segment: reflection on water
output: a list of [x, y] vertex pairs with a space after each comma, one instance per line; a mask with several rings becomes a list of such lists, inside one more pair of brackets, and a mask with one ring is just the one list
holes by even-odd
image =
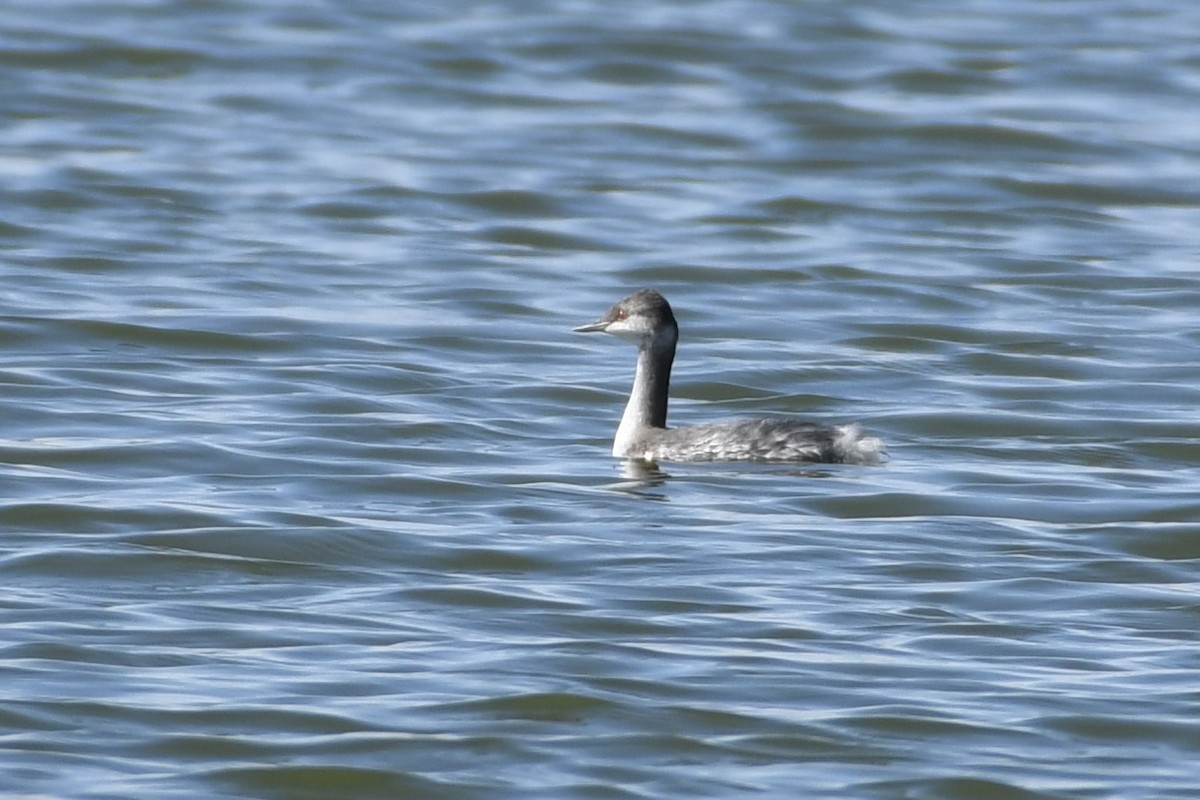
[[669, 476], [664, 472], [658, 463], [646, 461], [642, 459], [623, 459], [619, 460], [621, 474], [632, 483], [618, 486], [627, 486], [631, 489], [642, 489], [659, 486], [665, 482]]

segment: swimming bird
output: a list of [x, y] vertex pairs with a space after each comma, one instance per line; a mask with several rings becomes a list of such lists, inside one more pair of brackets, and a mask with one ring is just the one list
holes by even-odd
[[827, 426], [784, 418], [749, 419], [667, 428], [668, 389], [678, 338], [678, 326], [669, 302], [655, 289], [641, 289], [613, 305], [598, 321], [572, 329], [579, 333], [604, 332], [634, 343], [638, 348], [635, 375], [630, 395], [615, 436], [612, 455], [624, 459], [687, 461], [748, 460], [870, 464], [882, 462], [887, 450], [879, 439], [865, 434], [857, 424]]

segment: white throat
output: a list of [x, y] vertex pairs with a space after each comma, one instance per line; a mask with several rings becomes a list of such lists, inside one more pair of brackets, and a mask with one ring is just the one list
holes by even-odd
[[675, 341], [659, 342], [657, 348], [646, 341], [639, 348], [632, 389], [614, 439], [613, 455], [617, 457], [639, 457], [644, 454], [637, 452], [637, 445], [649, 430], [666, 429], [666, 421], [670, 374], [674, 355]]

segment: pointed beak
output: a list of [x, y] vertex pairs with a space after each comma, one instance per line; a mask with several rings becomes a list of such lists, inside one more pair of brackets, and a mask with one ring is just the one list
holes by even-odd
[[602, 319], [589, 324], [586, 324], [572, 329], [573, 332], [585, 333], [592, 332], [604, 332], [611, 323], [611, 321], [606, 319]]

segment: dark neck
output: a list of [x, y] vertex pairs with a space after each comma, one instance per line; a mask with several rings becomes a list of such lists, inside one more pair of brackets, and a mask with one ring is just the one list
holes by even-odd
[[613, 454], [618, 457], [645, 457], [643, 444], [646, 436], [655, 429], [661, 430], [666, 428], [670, 376], [675, 350], [675, 336], [660, 338], [656, 347], [645, 341], [639, 346], [636, 369], [631, 392], [614, 439]]
[[646, 347], [639, 351], [634, 386], [630, 399], [631, 408], [637, 416], [639, 423], [657, 428], [666, 428], [670, 378], [675, 350], [674, 342], [654, 348]]

